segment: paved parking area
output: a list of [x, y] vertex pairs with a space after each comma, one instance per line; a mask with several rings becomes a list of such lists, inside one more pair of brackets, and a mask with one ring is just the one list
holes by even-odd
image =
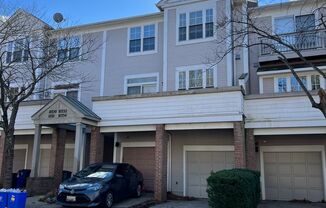
[[326, 203], [300, 203], [288, 202], [270, 201], [263, 201], [259, 206], [259, 208], [326, 208]]
[[[123, 201], [114, 205], [113, 208], [130, 208], [141, 206], [148, 203], [149, 202], [153, 201], [153, 197], [152, 194], [143, 194], [143, 196], [139, 198], [132, 198]], [[62, 207], [55, 204], [50, 204], [44, 203], [39, 201], [39, 197], [35, 196], [37, 197], [30, 197], [27, 199], [27, 203], [26, 208], [60, 208]]]

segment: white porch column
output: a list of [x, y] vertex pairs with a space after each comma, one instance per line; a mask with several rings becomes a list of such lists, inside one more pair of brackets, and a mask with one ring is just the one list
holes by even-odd
[[81, 168], [81, 157], [83, 142], [83, 125], [81, 123], [77, 123], [76, 125], [75, 140], [74, 154], [73, 169], [73, 173], [74, 173], [78, 172]]
[[36, 177], [38, 176], [39, 164], [40, 147], [41, 133], [42, 126], [38, 124], [35, 125], [35, 130], [33, 146], [32, 163], [31, 177]]
[[82, 131], [82, 136], [81, 147], [81, 151], [80, 155], [81, 153], [80, 165], [80, 169], [83, 169], [85, 164], [85, 153], [86, 137], [86, 128], [83, 128]]

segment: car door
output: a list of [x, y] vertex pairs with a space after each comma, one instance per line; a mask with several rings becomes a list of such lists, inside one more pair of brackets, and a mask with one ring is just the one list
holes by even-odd
[[137, 189], [138, 183], [137, 173], [134, 167], [130, 165], [129, 164], [128, 171], [128, 176], [130, 177], [129, 190], [130, 193], [128, 194], [134, 194], [134, 191]]
[[126, 168], [122, 166], [124, 165], [119, 165], [115, 173], [114, 180], [114, 192], [115, 197], [119, 200], [126, 198], [128, 195], [128, 183], [129, 185], [126, 175]]

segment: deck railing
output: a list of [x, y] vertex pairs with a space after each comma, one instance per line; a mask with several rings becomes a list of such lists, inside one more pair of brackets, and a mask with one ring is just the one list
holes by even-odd
[[[294, 47], [295, 49], [300, 50], [311, 50], [315, 49], [326, 48], [326, 30], [314, 30], [310, 31], [296, 32], [293, 33], [281, 34], [275, 37], [280, 39], [283, 42]], [[274, 49], [280, 52], [288, 52], [293, 50], [288, 47], [275, 40], [271, 40], [270, 38], [260, 38], [261, 48], [261, 55], [270, 55], [274, 53], [275, 53]]]

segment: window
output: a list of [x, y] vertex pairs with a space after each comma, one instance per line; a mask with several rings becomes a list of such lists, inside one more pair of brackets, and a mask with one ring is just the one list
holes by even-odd
[[320, 75], [311, 75], [311, 80], [312, 90], [316, 90], [320, 89]]
[[129, 53], [138, 53], [143, 52], [154, 51], [156, 48], [156, 25], [154, 24], [149, 24], [149, 25], [133, 27], [129, 29], [129, 34], [130, 32], [129, 39]]
[[216, 86], [216, 80], [214, 76], [216, 70], [213, 68], [206, 68], [205, 66], [202, 66], [198, 67], [183, 67], [179, 69], [177, 69], [176, 79], [177, 79], [176, 85], [177, 90], [184, 90], [200, 88], [208, 88]]
[[278, 79], [278, 92], [283, 93], [283, 92], [287, 92], [287, 78], [283, 77], [279, 78]]
[[210, 68], [211, 69], [207, 69], [206, 72], [206, 87], [214, 87], [214, 69]]
[[[302, 91], [302, 88], [301, 87], [295, 78], [295, 77], [292, 76], [291, 79], [291, 91], [295, 92]], [[301, 76], [300, 78], [305, 86], [307, 86], [307, 77], [305, 76]]]
[[214, 10], [212, 9], [203, 9], [205, 10], [200, 10], [194, 11], [187, 13], [180, 13], [178, 17], [178, 41], [181, 42], [189, 40], [193, 40], [200, 39], [210, 38], [214, 36]]
[[23, 62], [28, 60], [28, 54], [29, 44], [29, 39], [27, 38], [25, 39], [21, 39], [14, 41], [12, 41], [7, 44], [6, 61], [7, 64], [14, 62]]
[[206, 33], [205, 31], [206, 35], [206, 38], [211, 37], [213, 37], [214, 30], [213, 15], [213, 9], [207, 9], [206, 12], [206, 22], [205, 27]]
[[141, 51], [141, 27], [135, 27], [130, 29], [130, 43], [129, 48], [130, 46], [129, 51], [130, 53], [139, 52]]
[[179, 41], [185, 41], [187, 38], [187, 28], [186, 13], [182, 13], [181, 15], [180, 13], [179, 20]]
[[201, 70], [192, 70], [190, 71], [189, 72], [189, 88], [202, 88], [203, 86], [203, 71]]
[[153, 25], [148, 25], [144, 26], [144, 34], [143, 47], [143, 51], [147, 51], [154, 50], [155, 48], [155, 25], [151, 24]]
[[203, 24], [202, 15], [203, 17], [202, 11], [197, 11], [195, 12], [191, 12], [189, 16], [190, 20], [189, 33], [189, 39], [191, 40], [196, 39], [203, 38]]
[[79, 100], [79, 84], [64, 84], [60, 85], [59, 84], [55, 85], [52, 93], [53, 97], [53, 98], [60, 94], [61, 95], [62, 95], [73, 98], [77, 100]]
[[125, 89], [126, 87], [125, 93], [129, 95], [139, 94], [150, 93], [154, 93], [158, 92], [158, 75], [152, 76], [140, 76], [136, 75], [138, 76], [131, 76], [126, 78], [125, 83], [126, 84]]
[[60, 61], [68, 61], [66, 60], [74, 61], [79, 60], [80, 52], [80, 37], [78, 36], [72, 36], [74, 37], [66, 38], [61, 38], [58, 42], [58, 51], [57, 60]]
[[307, 14], [309, 15], [305, 15], [297, 16], [295, 18], [296, 26], [296, 30], [297, 32], [308, 31], [315, 29], [315, 15], [313, 14]]
[[295, 31], [295, 27], [294, 23], [293, 16], [288, 16], [284, 17], [276, 18], [274, 21], [274, 30], [275, 34], [280, 34], [291, 33]]

